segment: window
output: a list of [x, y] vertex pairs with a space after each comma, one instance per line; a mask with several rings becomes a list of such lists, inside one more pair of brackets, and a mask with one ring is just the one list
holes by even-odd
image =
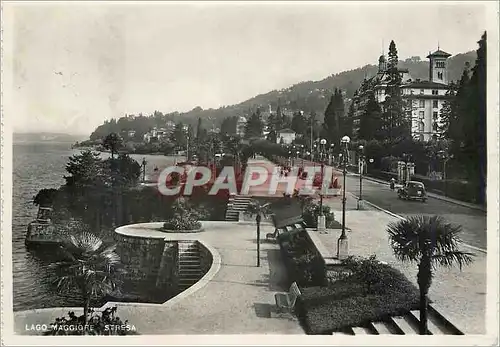
[[438, 108], [438, 101], [437, 100], [433, 100], [433, 108]]
[[438, 116], [438, 112], [436, 111], [434, 111], [433, 114], [433, 119], [436, 120], [437, 120]]
[[425, 100], [419, 100], [419, 106], [420, 108], [424, 108], [425, 106]]
[[419, 111], [419, 118], [422, 119], [424, 118], [425, 112], [423, 111]]
[[419, 132], [423, 132], [424, 130], [424, 122], [422, 121], [420, 122], [419, 123]]
[[437, 68], [445, 68], [445, 62], [443, 61], [436, 61], [435, 66]]
[[438, 95], [438, 90], [432, 90], [432, 95]]
[[438, 72], [437, 75], [438, 79], [442, 80], [443, 78], [443, 73], [442, 72]]
[[436, 132], [438, 131], [438, 124], [439, 123], [435, 122], [433, 124], [433, 131]]
[[420, 95], [424, 95], [424, 89], [421, 89], [420, 91]]

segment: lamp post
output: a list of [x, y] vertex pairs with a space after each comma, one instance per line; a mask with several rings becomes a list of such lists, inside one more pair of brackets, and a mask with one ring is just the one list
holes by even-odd
[[143, 176], [142, 181], [145, 182], [145, 170], [147, 162], [145, 159], [145, 157], [143, 157], [142, 164], [143, 171], [143, 175], [141, 176]]
[[332, 166], [333, 166], [333, 155], [334, 149], [334, 145], [333, 142], [330, 146], [329, 151], [329, 165]]
[[323, 154], [323, 149], [327, 142], [324, 138], [320, 140], [320, 145], [319, 149], [320, 153], [320, 161], [321, 169], [320, 174], [321, 180], [320, 191], [319, 196], [320, 194], [320, 199], [319, 212], [317, 224], [317, 230], [322, 231], [326, 230], [326, 217], [324, 216], [323, 209], [323, 200], [324, 178], [324, 161], [322, 160]]
[[359, 196], [357, 204], [357, 209], [360, 210], [362, 209], [362, 179], [363, 175], [364, 159], [364, 146], [360, 144], [358, 148], [359, 152]]
[[453, 155], [448, 156], [444, 150], [439, 151], [439, 153], [443, 161], [443, 171], [444, 189], [444, 195], [447, 196], [447, 179], [446, 174], [447, 162], [454, 157], [453, 156]]
[[342, 156], [343, 162], [343, 186], [342, 209], [342, 231], [340, 236], [338, 240], [337, 249], [337, 258], [340, 260], [344, 259], [348, 257], [348, 240], [345, 231], [345, 221], [346, 199], [345, 195], [346, 191], [346, 178], [347, 170], [346, 172], [347, 165], [348, 149], [348, 145], [351, 139], [347, 136], [343, 136], [341, 140], [343, 147], [344, 152]]

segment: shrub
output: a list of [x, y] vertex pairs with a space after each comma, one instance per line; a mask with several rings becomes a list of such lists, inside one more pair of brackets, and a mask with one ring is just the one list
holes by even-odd
[[[312, 202], [304, 207], [304, 211], [302, 215], [306, 227], [311, 228], [317, 228], [317, 221], [320, 211], [319, 203]], [[326, 227], [331, 229], [335, 228], [339, 228], [340, 224], [334, 219], [334, 215], [329, 206], [322, 205], [323, 214], [326, 218]]]
[[54, 322], [49, 325], [49, 330], [45, 331], [42, 335], [136, 335], [138, 334], [134, 325], [129, 323], [128, 320], [123, 321], [116, 315], [117, 307], [109, 307], [100, 312], [93, 309], [89, 309], [90, 317], [86, 327], [84, 327], [84, 321], [83, 316], [76, 316], [74, 312], [68, 312], [68, 317], [56, 318]]
[[172, 218], [166, 221], [163, 225], [163, 229], [168, 230], [173, 230], [177, 231], [190, 230], [188, 231], [196, 230], [201, 228], [201, 223], [195, 219], [191, 218], [188, 216], [179, 216], [177, 215]]
[[173, 204], [172, 209], [174, 213], [173, 217], [169, 218], [163, 225], [163, 229], [168, 230], [172, 230], [179, 231], [188, 230], [190, 231], [200, 229], [202, 225], [198, 220], [203, 218], [202, 210], [198, 211], [191, 206], [186, 199], [182, 198], [178, 198]]
[[302, 294], [299, 300], [298, 309], [299, 318], [303, 321], [308, 333], [315, 334], [328, 333], [351, 326], [361, 325], [369, 321], [375, 321], [383, 319], [389, 316], [402, 314], [418, 307], [419, 299], [419, 291], [412, 283], [408, 281], [402, 273], [388, 265], [378, 262], [374, 256], [366, 259], [352, 257], [343, 262], [343, 266], [352, 272], [351, 276], [338, 280], [326, 287], [319, 287], [301, 288]]

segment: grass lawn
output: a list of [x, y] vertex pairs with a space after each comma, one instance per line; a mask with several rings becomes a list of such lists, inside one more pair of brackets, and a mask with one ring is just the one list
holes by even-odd
[[308, 334], [326, 334], [352, 326], [358, 326], [371, 321], [378, 321], [390, 316], [403, 314], [418, 307], [419, 301], [419, 293], [417, 288], [399, 271], [387, 265], [379, 263], [374, 259], [352, 260], [346, 263], [346, 267], [352, 271], [352, 275], [346, 278], [335, 281], [327, 287], [317, 287], [301, 288], [302, 295], [298, 303], [297, 312]]

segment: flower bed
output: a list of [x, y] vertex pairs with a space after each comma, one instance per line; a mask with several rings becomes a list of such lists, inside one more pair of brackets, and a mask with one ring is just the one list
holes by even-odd
[[297, 303], [297, 313], [308, 334], [327, 334], [352, 326], [358, 326], [371, 321], [378, 321], [393, 315], [402, 315], [413, 309], [418, 309], [419, 295], [418, 290], [402, 273], [386, 264], [379, 263], [375, 258], [361, 259], [348, 258], [343, 264], [352, 274], [323, 287], [301, 287], [302, 294]]
[[163, 226], [160, 230], [164, 232], [179, 233], [188, 233], [199, 232], [203, 230], [201, 222], [190, 218], [175, 217], [166, 221]]

